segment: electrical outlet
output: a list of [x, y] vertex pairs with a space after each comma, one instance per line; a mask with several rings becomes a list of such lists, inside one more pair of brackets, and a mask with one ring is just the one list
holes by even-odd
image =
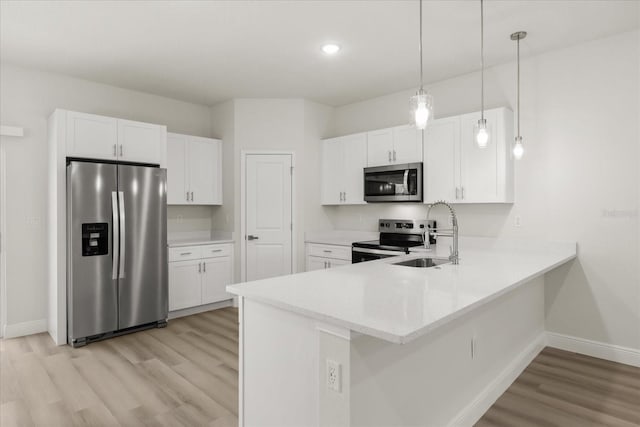
[[326, 384], [328, 389], [340, 393], [341, 391], [341, 366], [338, 362], [328, 359], [326, 361]]
[[521, 217], [519, 216], [515, 216], [514, 221], [515, 228], [516, 227], [520, 227], [522, 226], [521, 221]]

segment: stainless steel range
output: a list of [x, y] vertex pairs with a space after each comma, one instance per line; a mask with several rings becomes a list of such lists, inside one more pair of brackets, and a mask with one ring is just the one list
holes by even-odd
[[[352, 243], [352, 263], [357, 263], [406, 254], [408, 254], [412, 247], [424, 245], [425, 235], [429, 235], [428, 231], [436, 228], [436, 220], [417, 220], [395, 219], [380, 219], [378, 224], [379, 226], [380, 236], [378, 240], [358, 242]], [[435, 238], [430, 236], [430, 243], [435, 245]]]

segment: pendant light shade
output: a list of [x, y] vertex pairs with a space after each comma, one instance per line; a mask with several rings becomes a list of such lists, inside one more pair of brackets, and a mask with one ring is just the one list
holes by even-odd
[[423, 130], [427, 127], [428, 122], [433, 118], [433, 97], [425, 91], [423, 87], [423, 66], [422, 43], [422, 0], [419, 0], [419, 49], [420, 87], [417, 93], [410, 98], [411, 121], [418, 129]]
[[421, 130], [425, 129], [429, 121], [432, 117], [432, 113], [433, 99], [431, 95], [420, 89], [417, 94], [411, 97], [410, 100], [412, 115], [412, 120], [416, 127]]
[[481, 56], [481, 116], [475, 128], [475, 137], [478, 147], [483, 148], [487, 147], [490, 139], [490, 135], [486, 120], [484, 116], [484, 23], [483, 0], [480, 0], [480, 34]]
[[520, 41], [526, 37], [527, 33], [523, 31], [520, 31], [515, 33], [511, 34], [510, 39], [517, 42], [517, 134], [514, 141], [513, 152], [513, 156], [518, 160], [522, 158], [524, 154], [524, 150], [522, 138], [520, 130], [520, 120], [521, 116], [520, 103]]

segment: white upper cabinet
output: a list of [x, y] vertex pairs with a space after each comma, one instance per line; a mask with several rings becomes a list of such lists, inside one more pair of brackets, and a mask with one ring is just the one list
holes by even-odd
[[67, 136], [66, 141], [66, 148], [67, 156], [72, 157], [116, 160], [118, 153], [118, 132], [117, 119], [95, 115], [68, 111], [66, 115]]
[[422, 132], [414, 127], [409, 125], [373, 131], [367, 133], [367, 166], [379, 166], [397, 163], [406, 163], [421, 162], [423, 157], [422, 140]]
[[384, 129], [373, 131], [367, 133], [367, 166], [377, 166], [390, 164], [393, 160], [393, 133], [391, 129]]
[[222, 171], [221, 151], [222, 147], [221, 141], [206, 138], [192, 137], [188, 141], [188, 147], [187, 152], [190, 190], [192, 194], [192, 203], [203, 205], [222, 204], [222, 189], [221, 185]]
[[434, 202], [439, 200], [452, 201], [456, 199], [456, 189], [459, 185], [460, 164], [457, 160], [459, 158], [460, 122], [459, 116], [434, 120], [430, 123], [425, 131], [424, 164], [423, 172], [424, 180], [424, 202]]
[[408, 163], [421, 162], [423, 157], [423, 152], [422, 131], [411, 125], [407, 125], [393, 128], [393, 157], [394, 163]]
[[358, 134], [324, 140], [322, 152], [322, 205], [351, 204], [364, 204], [363, 182], [363, 170], [367, 162], [367, 134]]
[[119, 160], [133, 162], [159, 164], [163, 164], [166, 148], [162, 141], [166, 141], [166, 128], [163, 126], [127, 120], [118, 119], [118, 152]]
[[183, 135], [168, 133], [167, 138], [167, 204], [171, 205], [186, 204], [190, 198], [187, 192], [188, 187], [186, 177], [186, 161], [187, 137]]
[[444, 200], [456, 203], [512, 203], [514, 198], [513, 161], [510, 148], [513, 138], [513, 113], [505, 107], [484, 111], [490, 133], [489, 144], [484, 148], [478, 147], [475, 140], [475, 127], [480, 117], [480, 112], [435, 120], [428, 126], [425, 134], [424, 175], [425, 202], [429, 203], [438, 200]]
[[169, 133], [167, 137], [168, 154], [167, 179], [167, 200], [170, 205], [190, 204], [199, 205], [217, 205], [222, 204], [222, 144], [220, 140], [200, 137]]
[[66, 156], [102, 160], [114, 160], [140, 163], [157, 164], [164, 167], [166, 163], [166, 126], [145, 123], [71, 111], [61, 111], [60, 118], [66, 116]]

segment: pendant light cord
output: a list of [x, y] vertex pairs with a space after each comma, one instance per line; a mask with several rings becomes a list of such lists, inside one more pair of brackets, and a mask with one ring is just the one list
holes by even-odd
[[484, 21], [483, 4], [483, 0], [480, 0], [481, 16], [481, 35], [480, 39], [481, 43], [481, 120], [484, 120]]
[[521, 137], [520, 130], [520, 75], [520, 38], [518, 38], [517, 41], [517, 108], [518, 114], [517, 129], [518, 137]]
[[420, 0], [419, 5], [419, 49], [420, 71], [420, 94], [423, 90], [423, 60], [422, 29], [422, 0]]

